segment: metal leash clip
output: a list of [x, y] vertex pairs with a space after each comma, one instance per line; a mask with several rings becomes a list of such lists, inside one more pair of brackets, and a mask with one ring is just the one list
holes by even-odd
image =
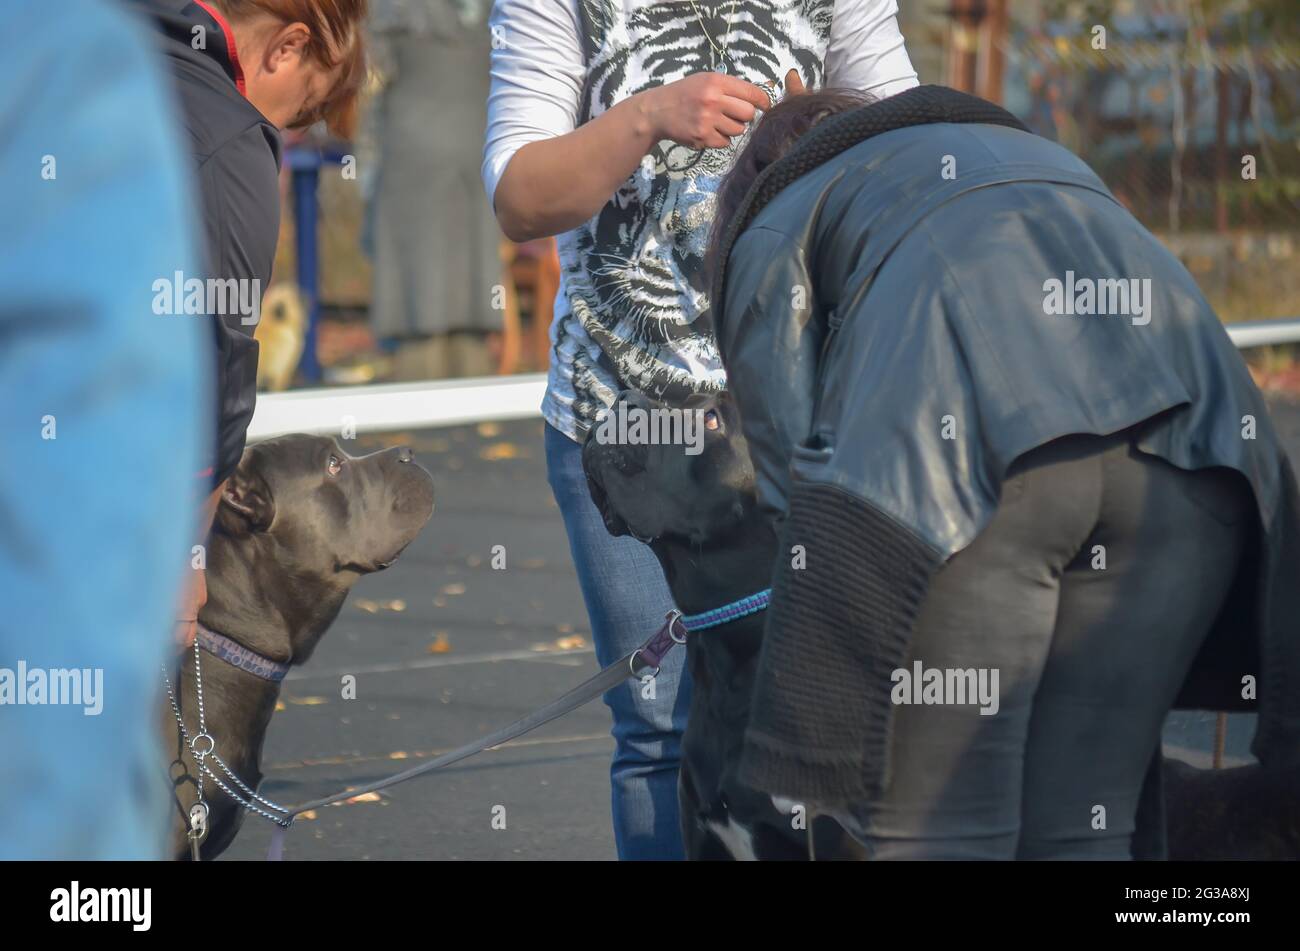
[[191, 854], [192, 859], [197, 862], [201, 860], [200, 847], [208, 832], [208, 821], [209, 809], [205, 801], [201, 800], [193, 805], [189, 812], [189, 819], [190, 827], [187, 833], [187, 838], [190, 842]]
[[[667, 613], [664, 623], [656, 633], [627, 658], [631, 677], [639, 677], [644, 674], [636, 668], [638, 661], [654, 669], [644, 676], [655, 677], [659, 674], [662, 660], [675, 645], [686, 643], [686, 632], [681, 623], [682, 613], [674, 608]], [[681, 636], [676, 632], [681, 628]]]

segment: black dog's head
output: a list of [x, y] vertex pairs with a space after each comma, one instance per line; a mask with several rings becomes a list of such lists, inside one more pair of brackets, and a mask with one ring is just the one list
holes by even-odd
[[591, 430], [583, 447], [583, 461], [592, 497], [612, 535], [630, 535], [644, 541], [664, 540], [682, 542], [697, 548], [726, 537], [755, 513], [755, 477], [735, 406], [728, 394], [693, 397], [683, 405], [671, 407], [631, 391], [624, 391], [606, 416]]
[[219, 530], [234, 539], [254, 541], [274, 555], [277, 566], [289, 577], [329, 579], [349, 586], [360, 576], [389, 567], [429, 520], [433, 509], [433, 484], [430, 474], [416, 463], [410, 449], [402, 446], [354, 458], [331, 437], [294, 433], [249, 446], [223, 492], [216, 520]]

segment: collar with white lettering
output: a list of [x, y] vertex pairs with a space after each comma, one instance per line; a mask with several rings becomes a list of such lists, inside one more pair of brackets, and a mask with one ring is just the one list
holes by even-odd
[[278, 683], [284, 679], [290, 669], [290, 664], [272, 660], [261, 655], [227, 637], [197, 624], [197, 642], [201, 648], [229, 664], [265, 680]]

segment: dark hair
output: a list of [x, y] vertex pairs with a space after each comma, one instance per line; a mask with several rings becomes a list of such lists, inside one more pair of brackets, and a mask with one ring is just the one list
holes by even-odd
[[857, 90], [832, 88], [787, 97], [765, 112], [752, 129], [746, 142], [730, 171], [725, 175], [718, 189], [715, 217], [705, 258], [704, 275], [710, 284], [720, 263], [717, 259], [723, 239], [746, 195], [761, 172], [787, 154], [804, 135], [826, 118], [856, 109], [876, 100], [870, 93]]

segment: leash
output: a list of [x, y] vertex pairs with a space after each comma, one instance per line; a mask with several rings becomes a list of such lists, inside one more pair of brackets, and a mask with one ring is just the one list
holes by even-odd
[[288, 811], [285, 824], [277, 823], [267, 855], [267, 861], [278, 861], [282, 858], [285, 833], [298, 814], [371, 792], [376, 792], [460, 761], [513, 740], [586, 704], [628, 678], [637, 678], [648, 672], [649, 676], [658, 675], [662, 661], [675, 645], [685, 643], [687, 631], [680, 612], [673, 610], [666, 616], [664, 624], [644, 644], [620, 658], [560, 697], [516, 721], [427, 762], [358, 788], [353, 788], [299, 805]]
[[694, 615], [683, 616], [680, 621], [688, 633], [705, 630], [740, 619], [766, 609], [770, 604], [771, 589], [768, 588], [711, 610]]
[[688, 634], [713, 628], [766, 609], [770, 599], [770, 588], [700, 614], [684, 615], [674, 609], [668, 613], [662, 626], [642, 645], [617, 660], [552, 702], [512, 723], [425, 763], [359, 788], [354, 788], [297, 806], [287, 812], [286, 822], [276, 823], [267, 856], [268, 861], [282, 860], [285, 833], [298, 814], [371, 792], [376, 792], [460, 761], [513, 740], [586, 704], [628, 678], [639, 679], [644, 675], [657, 676], [663, 660], [676, 645], [685, 643]]
[[[208, 806], [203, 799], [203, 776], [207, 776], [238, 805], [275, 825], [266, 860], [281, 861], [286, 831], [302, 813], [396, 785], [512, 741], [592, 701], [625, 680], [658, 675], [664, 659], [676, 645], [684, 644], [689, 633], [712, 629], [766, 609], [770, 601], [771, 589], [767, 589], [699, 614], [685, 615], [676, 610], [670, 611], [659, 629], [643, 644], [607, 666], [555, 700], [509, 724], [424, 763], [360, 787], [355, 787], [287, 809], [265, 798], [244, 784], [214, 751], [216, 745], [205, 725], [199, 652], [201, 646], [235, 666], [264, 679], [281, 681], [289, 666], [265, 659], [230, 639], [200, 627], [194, 646], [199, 725], [197, 734], [190, 738], [164, 667], [164, 680], [181, 736], [199, 767], [198, 788], [199, 800], [191, 810], [191, 829], [188, 834], [193, 858], [198, 861], [200, 845], [207, 833]], [[209, 756], [244, 795], [236, 794], [206, 763]]]

